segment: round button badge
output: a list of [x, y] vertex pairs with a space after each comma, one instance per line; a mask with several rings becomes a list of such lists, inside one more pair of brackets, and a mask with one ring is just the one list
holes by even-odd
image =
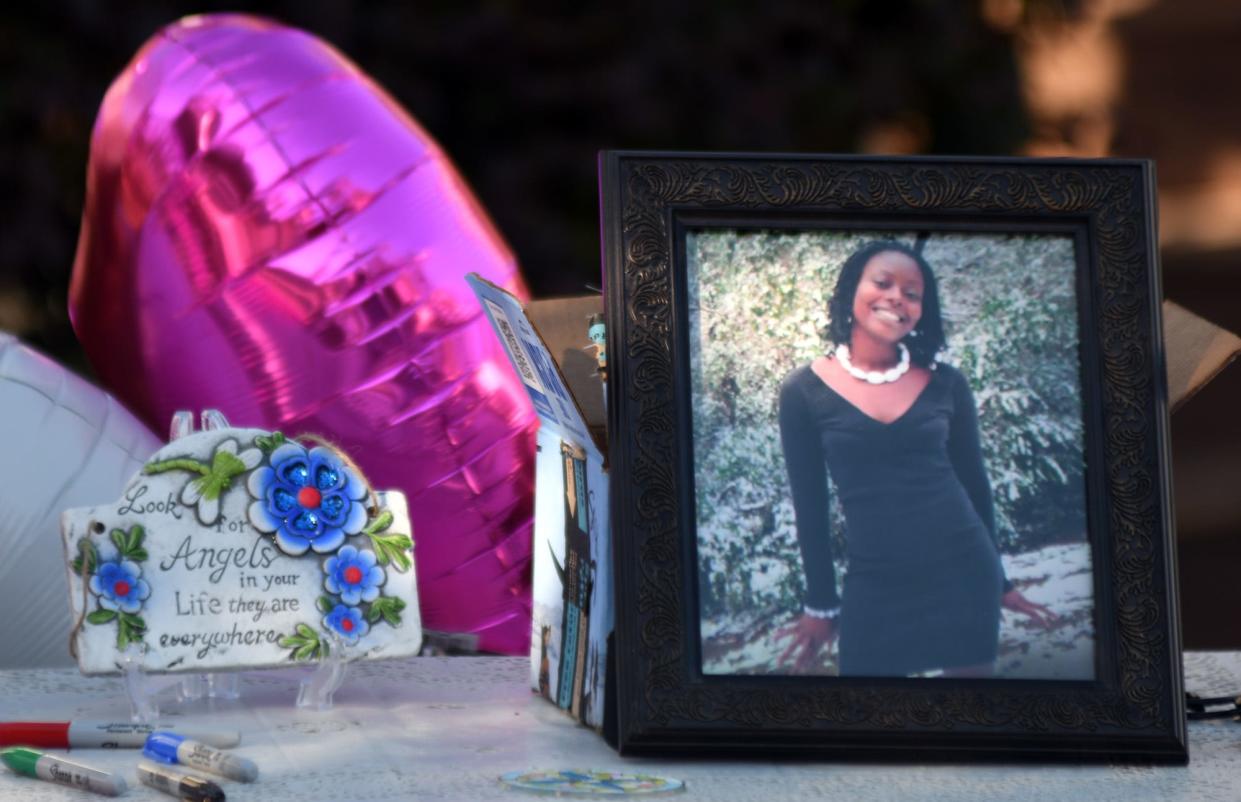
[[591, 796], [649, 795], [684, 791], [684, 782], [671, 778], [634, 773], [571, 769], [557, 771], [537, 770], [515, 771], [501, 775], [500, 781], [511, 788], [545, 794]]

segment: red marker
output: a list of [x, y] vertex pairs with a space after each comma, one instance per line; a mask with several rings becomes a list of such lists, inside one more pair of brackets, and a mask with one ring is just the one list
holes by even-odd
[[170, 724], [144, 724], [121, 722], [74, 721], [70, 722], [0, 722], [0, 746], [26, 746], [63, 749], [76, 748], [142, 748], [152, 731], [173, 730], [190, 739], [218, 748], [228, 748], [238, 745], [241, 741], [239, 732], [211, 732], [187, 731]]

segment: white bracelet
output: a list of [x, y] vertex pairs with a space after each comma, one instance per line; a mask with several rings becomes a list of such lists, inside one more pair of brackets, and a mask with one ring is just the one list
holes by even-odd
[[803, 609], [806, 615], [814, 618], [834, 620], [839, 616], [842, 607], [838, 606], [826, 610], [814, 608], [805, 605]]

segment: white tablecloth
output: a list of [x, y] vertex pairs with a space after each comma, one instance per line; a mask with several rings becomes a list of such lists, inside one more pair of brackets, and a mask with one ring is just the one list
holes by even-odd
[[[499, 785], [498, 776], [511, 770], [577, 768], [644, 771], [684, 780], [683, 800], [828, 800], [1022, 800], [1028, 802], [1179, 800], [1241, 801], [1241, 723], [1218, 721], [1190, 724], [1191, 763], [1188, 767], [1100, 766], [970, 766], [686, 761], [620, 758], [597, 736], [527, 690], [528, 662], [517, 658], [423, 658], [354, 665], [330, 712], [296, 711], [296, 670], [243, 674], [241, 702], [202, 702], [164, 717], [190, 727], [235, 729], [244, 733], [239, 753], [256, 760], [262, 776], [256, 785], [221, 782], [230, 801], [307, 802], [314, 800], [518, 800], [538, 797]], [[0, 720], [126, 719], [128, 709], [120, 679], [84, 678], [74, 670], [11, 670], [0, 672]], [[1187, 688], [1209, 696], [1241, 691], [1241, 653], [1192, 653], [1186, 657]], [[0, 771], [0, 799], [27, 802], [105, 798]], [[136, 783], [137, 751], [75, 750], [78, 759], [123, 774], [132, 787], [124, 799], [172, 799]]]

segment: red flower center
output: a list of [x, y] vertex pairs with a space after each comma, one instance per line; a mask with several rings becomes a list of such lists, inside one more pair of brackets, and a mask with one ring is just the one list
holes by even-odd
[[363, 578], [362, 570], [356, 566], [348, 566], [343, 573], [343, 577], [348, 584], [353, 585], [359, 584]]
[[119, 596], [127, 596], [130, 592], [132, 588], [129, 582], [122, 580], [120, 580], [114, 583], [114, 595]]
[[317, 509], [320, 505], [322, 500], [322, 496], [319, 490], [314, 487], [307, 486], [300, 489], [297, 498], [298, 504], [304, 508], [309, 509]]
[[341, 627], [346, 633], [354, 631], [355, 626], [352, 620], [348, 618], [344, 618], [341, 623]]

